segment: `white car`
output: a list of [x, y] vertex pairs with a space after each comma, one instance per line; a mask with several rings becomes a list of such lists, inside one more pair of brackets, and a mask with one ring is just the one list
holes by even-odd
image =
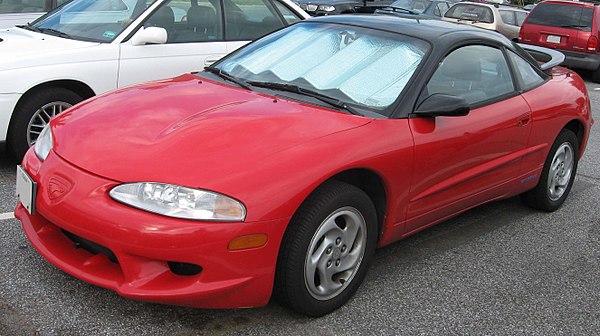
[[41, 16], [45, 13], [55, 8], [68, 0], [0, 0], [0, 29], [9, 28], [21, 24], [25, 24], [33, 21]]
[[0, 31], [0, 144], [8, 146], [19, 159], [35, 141], [43, 127], [52, 116], [81, 101], [97, 94], [129, 84], [175, 76], [187, 72], [198, 71], [248, 42], [272, 31], [310, 16], [289, 0], [155, 0], [73, 0], [42, 17], [34, 23]]

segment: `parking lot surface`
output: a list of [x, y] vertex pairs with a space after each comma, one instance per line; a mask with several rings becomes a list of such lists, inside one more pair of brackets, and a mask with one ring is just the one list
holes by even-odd
[[[600, 328], [600, 202], [600, 124], [596, 123], [592, 130], [586, 154], [580, 163], [575, 184], [564, 206], [554, 213], [543, 213], [527, 208], [514, 198], [484, 205], [378, 251], [366, 279], [354, 298], [346, 306], [322, 318], [301, 317], [274, 302], [263, 308], [226, 310], [202, 310], [138, 302], [120, 297], [116, 293], [85, 283], [57, 269], [39, 255], [28, 242], [17, 220], [9, 217], [16, 202], [14, 194], [15, 160], [0, 152], [0, 335], [368, 335], [524, 334], [531, 335], [597, 335]], [[595, 119], [600, 122], [600, 85], [587, 82]]]

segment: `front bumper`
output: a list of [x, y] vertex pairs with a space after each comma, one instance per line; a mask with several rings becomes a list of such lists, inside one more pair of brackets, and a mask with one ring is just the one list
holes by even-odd
[[[25, 233], [35, 248], [47, 259], [59, 268], [76, 277], [99, 286], [111, 289], [126, 297], [147, 301], [203, 308], [227, 308], [261, 306], [267, 303], [271, 295], [279, 245], [289, 218], [270, 221], [247, 223], [211, 223], [170, 218], [149, 213], [117, 203], [108, 197], [108, 191], [118, 183], [86, 172], [68, 163], [52, 152], [42, 164], [30, 149], [23, 162], [23, 167], [38, 184], [36, 212], [31, 216], [19, 202], [14, 213], [22, 223]], [[267, 234], [269, 241], [260, 248], [237, 251], [228, 250], [228, 243], [236, 237], [259, 233]], [[112, 263], [106, 253], [94, 253], [77, 247], [64, 231], [100, 245], [113, 253], [117, 261]], [[202, 271], [195, 275], [177, 275], [169, 267], [168, 262], [187, 263], [202, 266]]]

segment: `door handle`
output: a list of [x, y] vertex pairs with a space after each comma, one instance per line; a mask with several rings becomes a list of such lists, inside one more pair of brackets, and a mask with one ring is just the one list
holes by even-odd
[[531, 115], [530, 113], [526, 113], [518, 117], [517, 124], [517, 126], [522, 127], [528, 125], [531, 121]]

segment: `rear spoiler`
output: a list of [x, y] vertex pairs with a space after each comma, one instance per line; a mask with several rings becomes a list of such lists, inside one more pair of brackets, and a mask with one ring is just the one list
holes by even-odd
[[540, 67], [543, 71], [559, 65], [564, 61], [565, 55], [559, 51], [543, 47], [519, 43], [518, 45], [522, 48], [526, 50], [532, 57], [538, 61], [546, 63], [541, 64]]

